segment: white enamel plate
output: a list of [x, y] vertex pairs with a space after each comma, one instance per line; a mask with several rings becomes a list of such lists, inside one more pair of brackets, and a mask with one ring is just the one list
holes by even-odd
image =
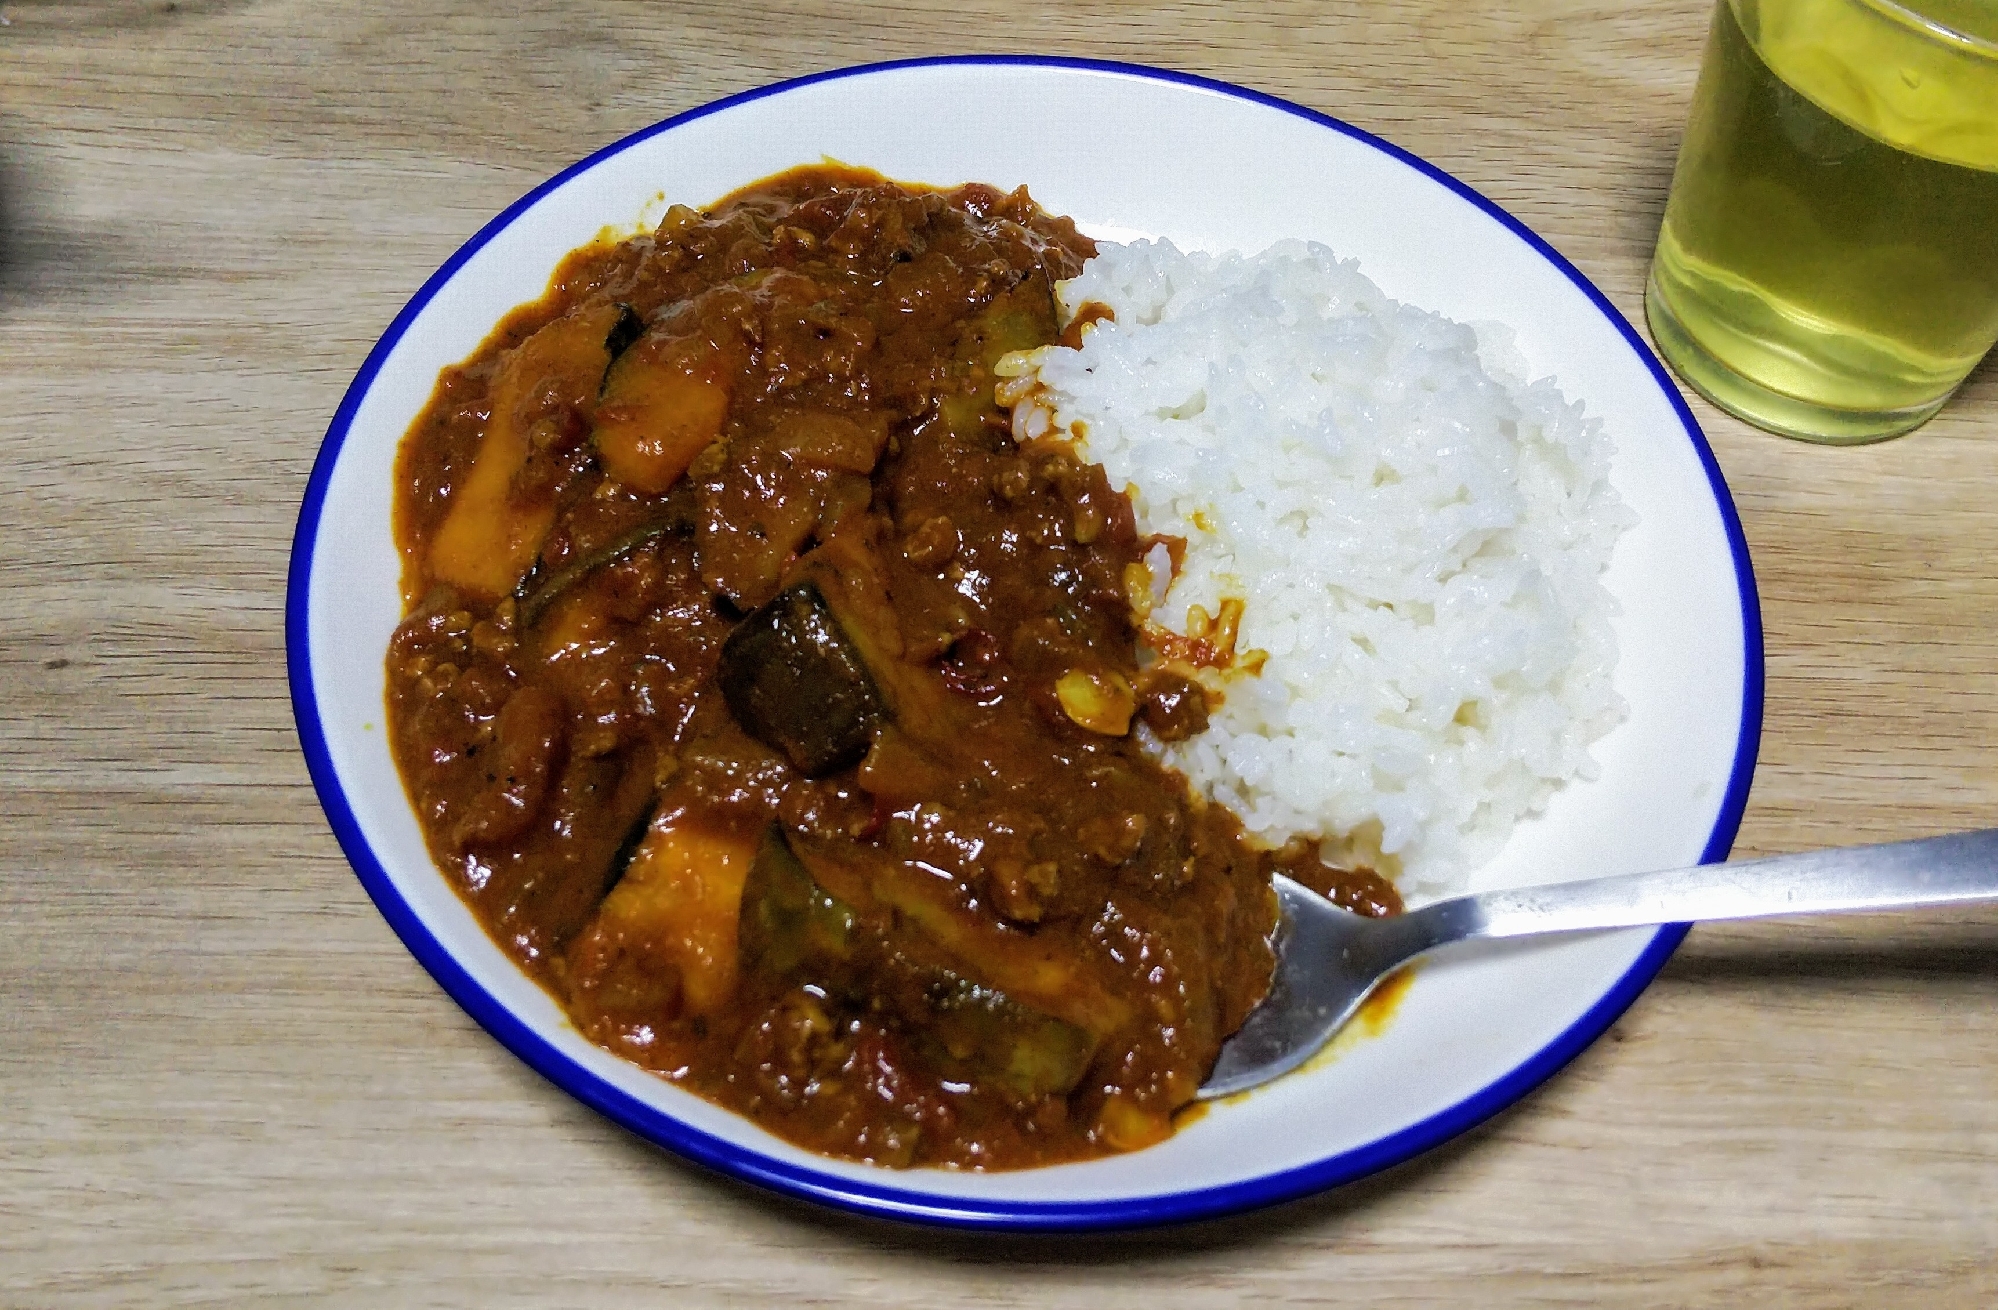
[[1512, 217], [1423, 161], [1321, 114], [1225, 85], [1130, 66], [977, 57], [877, 66], [788, 83], [693, 111], [617, 143], [539, 187], [481, 230], [422, 287], [373, 349], [336, 414], [310, 478], [294, 544], [287, 607], [288, 661], [300, 737], [331, 826], [379, 909], [440, 984], [493, 1035], [561, 1088], [628, 1128], [697, 1163], [797, 1196], [891, 1217], [987, 1228], [1103, 1228], [1186, 1220], [1279, 1201], [1381, 1170], [1464, 1131], [1528, 1092], [1607, 1028], [1665, 962], [1684, 929], [1632, 930], [1446, 958], [1421, 969], [1388, 1025], [1268, 1088], [1217, 1106], [1162, 1145], [1118, 1158], [1010, 1173], [881, 1170], [809, 1154], [590, 1045], [488, 939], [429, 859], [384, 738], [384, 649], [401, 614], [390, 515], [393, 454], [443, 366], [464, 359], [510, 307], [539, 297], [560, 257], [608, 227], [628, 228], [664, 199], [700, 206], [781, 169], [831, 158], [918, 183], [1028, 185], [1038, 202], [1101, 237], [1163, 236], [1189, 248], [1257, 250], [1282, 237], [1313, 238], [1350, 257], [1391, 295], [1461, 320], [1511, 323], [1530, 363], [1603, 420], [1617, 447], [1612, 480], [1642, 520], [1622, 538], [1606, 582], [1621, 604], [1617, 682], [1631, 717], [1596, 747], [1601, 777], [1565, 790], [1474, 881], [1490, 887], [1724, 859], [1747, 795], [1760, 726], [1762, 664], [1759, 614], [1745, 544], [1723, 480], [1692, 416], [1639, 338], [1587, 279]]

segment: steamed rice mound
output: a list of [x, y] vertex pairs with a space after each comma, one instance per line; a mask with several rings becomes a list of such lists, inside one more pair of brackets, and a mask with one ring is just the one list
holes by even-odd
[[1331, 851], [1377, 861], [1417, 895], [1455, 889], [1565, 782], [1595, 774], [1588, 748], [1626, 713], [1613, 688], [1615, 603], [1599, 581], [1621, 529], [1634, 520], [1608, 481], [1610, 441], [1548, 378], [1528, 383], [1505, 328], [1474, 328], [1387, 298], [1357, 267], [1318, 245], [1287, 241], [1256, 257], [1181, 252], [1169, 243], [1104, 244], [1081, 276], [1057, 288], [1065, 317], [1096, 301], [1116, 316], [1084, 331], [1080, 350], [1057, 346], [1013, 358], [1003, 390], [1021, 441], [1061, 432], [1131, 492], [1141, 532], [1185, 538], [1184, 565], [1169, 581], [1165, 550], [1155, 550], [1151, 623], [1185, 635], [1191, 606], [1215, 616], [1230, 597], [1243, 602], [1235, 668], [1202, 674], [1220, 696], [1208, 730], [1181, 743], [1151, 743], [1204, 794], [1232, 808], [1260, 841], [1319, 838]]

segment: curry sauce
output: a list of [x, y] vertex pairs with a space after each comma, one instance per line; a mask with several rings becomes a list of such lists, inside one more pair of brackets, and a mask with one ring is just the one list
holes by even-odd
[[[513, 312], [467, 361], [446, 371], [399, 453], [395, 514], [408, 610], [387, 657], [392, 745], [433, 855], [490, 933], [596, 1043], [815, 1151], [886, 1164], [1013, 1168], [1135, 1148], [1163, 1138], [1271, 977], [1275, 855], [1251, 848], [1234, 818], [1153, 762], [1133, 729], [1181, 736], [1205, 725], [1199, 687], [1142, 658], [1123, 579], [1144, 553], [1126, 497], [1059, 441], [1017, 446], [992, 393], [998, 357], [1058, 339], [1053, 283], [1077, 274], [1093, 245], [1020, 191], [908, 188], [856, 170], [817, 167], [780, 175], [699, 212], [676, 206], [654, 232], [574, 252], [542, 300]], [[1354, 874], [1348, 897], [1393, 909], [1391, 888]]]

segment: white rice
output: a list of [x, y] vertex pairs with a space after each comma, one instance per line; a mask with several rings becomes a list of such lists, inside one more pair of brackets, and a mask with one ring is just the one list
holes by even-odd
[[1146, 242], [1105, 244], [1079, 277], [1058, 288], [1065, 319], [1089, 301], [1109, 306], [1116, 318], [1085, 330], [1081, 350], [1055, 347], [1008, 359], [1002, 391], [1021, 441], [1062, 430], [1118, 484], [1129, 484], [1140, 531], [1186, 538], [1185, 560], [1149, 620], [1185, 635], [1191, 606], [1215, 616], [1229, 597], [1245, 602], [1236, 652], [1268, 652], [1258, 674], [1240, 667], [1205, 677], [1223, 696], [1207, 731], [1178, 744], [1146, 740], [1208, 796], [1233, 808], [1254, 836], [1275, 846], [1298, 836], [1326, 841], [1328, 852], [1375, 860], [1419, 897], [1456, 888], [1562, 785], [1596, 772], [1587, 748], [1626, 714], [1613, 688], [1615, 602], [1599, 581], [1620, 531], [1635, 519], [1608, 482], [1611, 443], [1550, 378], [1529, 383], [1507, 328], [1473, 328], [1387, 298], [1367, 277], [1320, 245], [1286, 241], [1255, 257], [1204, 255]]

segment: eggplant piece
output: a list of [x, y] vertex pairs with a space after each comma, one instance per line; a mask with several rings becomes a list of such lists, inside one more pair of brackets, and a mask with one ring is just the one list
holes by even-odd
[[1066, 1094], [1080, 1082], [1096, 1052], [1096, 1039], [1082, 1028], [1014, 1001], [1007, 994], [938, 965], [916, 960], [884, 935], [872, 931], [853, 907], [823, 889], [791, 850], [780, 830], [769, 829], [741, 892], [740, 959], [744, 968], [786, 980], [814, 985], [839, 998], [893, 1015], [925, 1056], [946, 1073], [996, 1082], [1023, 1099]]
[[973, 730], [974, 708], [967, 697], [952, 691], [931, 668], [904, 660], [905, 648], [896, 611], [887, 588], [881, 562], [861, 532], [836, 534], [797, 562], [790, 580], [811, 580], [872, 677], [882, 698], [887, 718], [916, 743], [941, 759], [955, 758]]
[[1015, 1003], [1004, 993], [960, 977], [947, 975], [931, 988], [929, 1021], [916, 1029], [918, 1047], [947, 1067], [953, 1065], [998, 1082], [1022, 1098], [1067, 1094], [1081, 1081], [1095, 1053], [1095, 1042], [1083, 1029]]
[[530, 951], [528, 959], [560, 951], [589, 923], [624, 864], [623, 848], [654, 807], [655, 752], [643, 742], [628, 750], [590, 758], [569, 757], [539, 818], [512, 844], [519, 857], [493, 861], [493, 871], [480, 896], [509, 951]]
[[629, 825], [607, 864], [602, 881], [601, 897], [607, 897], [619, 885], [648, 834], [657, 815], [658, 794], [656, 788], [643, 808]]
[[795, 583], [742, 621], [723, 645], [717, 679], [731, 713], [748, 734], [782, 752], [802, 774], [813, 779], [856, 765], [867, 753], [877, 729], [889, 720], [884, 701], [867, 666], [815, 584], [809, 579]]
[[691, 521], [684, 512], [675, 515], [670, 505], [668, 516], [642, 523], [621, 534], [603, 547], [544, 577], [538, 564], [512, 592], [518, 604], [518, 623], [522, 630], [530, 628], [562, 594], [593, 573], [619, 561], [653, 540], [672, 533], [690, 531]]
[[793, 853], [779, 830], [773, 826], [765, 835], [743, 890], [739, 935], [740, 957], [746, 967], [787, 979], [808, 972], [821, 975], [839, 975], [844, 989], [858, 980], [850, 976], [858, 918], [852, 908], [820, 888]]
[[947, 396], [938, 408], [946, 428], [963, 437], [975, 436], [983, 430], [987, 419], [1001, 414], [994, 398], [994, 367], [1008, 353], [1038, 348], [1056, 341], [1058, 322], [1052, 286], [1044, 273], [1037, 271], [998, 296], [965, 324], [954, 346], [955, 371], [975, 383], [971, 390]]
[[[612, 364], [644, 334], [645, 321], [630, 304], [619, 302], [616, 306], [618, 317], [607, 333], [603, 344], [608, 357], [605, 378], [607, 382], [609, 371], [608, 365]], [[599, 394], [603, 389], [603, 383], [599, 383]]]

